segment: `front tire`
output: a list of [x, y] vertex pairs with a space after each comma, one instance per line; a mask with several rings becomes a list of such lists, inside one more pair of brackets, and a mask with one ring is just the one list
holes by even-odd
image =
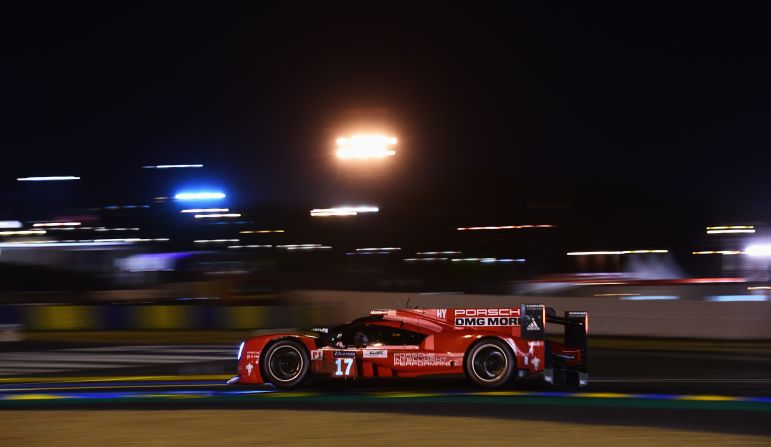
[[478, 385], [488, 388], [495, 388], [500, 386], [507, 382], [511, 377], [516, 365], [516, 361], [509, 348], [503, 341], [495, 339], [483, 339], [474, 345], [469, 351], [465, 360], [465, 368], [468, 376]]
[[287, 389], [297, 388], [303, 384], [308, 376], [310, 368], [310, 360], [309, 355], [305, 347], [300, 343], [296, 341], [288, 339], [284, 339], [274, 343], [267, 349], [262, 357], [264, 359], [263, 368], [266, 380], [278, 388]]

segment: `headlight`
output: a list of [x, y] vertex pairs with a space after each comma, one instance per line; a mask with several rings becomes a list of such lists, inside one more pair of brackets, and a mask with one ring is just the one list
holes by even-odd
[[242, 356], [244, 347], [245, 345], [245, 341], [240, 344], [238, 352], [238, 357], [237, 355], [238, 360], [240, 360]]

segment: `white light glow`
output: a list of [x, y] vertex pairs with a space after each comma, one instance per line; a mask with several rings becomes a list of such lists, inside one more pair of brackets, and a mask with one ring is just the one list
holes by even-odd
[[660, 301], [677, 300], [680, 298], [677, 296], [660, 296], [651, 295], [647, 296], [623, 296], [619, 298], [620, 300], [633, 301]]
[[197, 219], [210, 218], [230, 218], [241, 217], [241, 214], [237, 213], [213, 213], [211, 214], [197, 214], [193, 216]]
[[20, 228], [22, 227], [22, 223], [20, 221], [16, 220], [7, 220], [5, 221], [0, 221], [0, 229], [9, 229]]
[[77, 247], [100, 246], [107, 246], [126, 245], [128, 242], [95, 242], [91, 241], [85, 242], [71, 241], [73, 242], [24, 242], [0, 243], [0, 248], [39, 248], [62, 247]]
[[457, 251], [428, 251], [424, 252], [417, 252], [416, 255], [421, 256], [447, 255], [460, 254], [463, 252]]
[[271, 248], [274, 246], [266, 244], [262, 244], [264, 245], [231, 245], [226, 248], [230, 249], [251, 248]]
[[375, 213], [379, 212], [379, 208], [374, 206], [345, 206], [341, 207], [336, 207], [324, 209], [312, 209], [309, 214], [314, 217], [344, 216], [355, 216], [361, 213]]
[[82, 224], [79, 222], [49, 222], [45, 223], [37, 223], [33, 224], [33, 227], [70, 227], [79, 226]]
[[371, 158], [381, 159], [387, 157], [393, 156], [397, 153], [393, 148], [397, 143], [396, 137], [389, 137], [382, 135], [356, 135], [351, 137], [342, 137], [337, 139], [338, 150], [337, 151], [337, 157], [341, 159], [373, 159]]
[[27, 177], [17, 178], [17, 181], [65, 181], [80, 180], [80, 177], [74, 176], [42, 176], [38, 177]]
[[170, 165], [151, 165], [143, 166], [143, 168], [148, 169], [162, 169], [185, 168], [202, 168], [205, 166], [202, 164], [174, 164]]
[[231, 211], [227, 208], [194, 208], [192, 209], [184, 209], [179, 212], [183, 213], [225, 213]]
[[239, 232], [242, 234], [260, 234], [279, 233], [283, 233], [286, 231], [282, 229], [277, 229], [275, 230], [244, 230]]
[[226, 197], [225, 193], [217, 192], [198, 192], [194, 193], [179, 193], [175, 195], [175, 199], [180, 200], [203, 200], [222, 199]]
[[755, 244], [749, 246], [745, 249], [745, 253], [749, 256], [756, 257], [771, 257], [771, 244]]
[[240, 242], [240, 240], [238, 239], [204, 239], [202, 240], [195, 240], [192, 242], [197, 243], [225, 243], [236, 242]]

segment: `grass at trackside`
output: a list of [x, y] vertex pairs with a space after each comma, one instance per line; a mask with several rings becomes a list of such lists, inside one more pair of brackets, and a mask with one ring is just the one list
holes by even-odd
[[561, 443], [567, 439], [572, 446], [618, 445], [635, 447], [653, 445], [661, 447], [675, 446], [768, 445], [769, 437], [699, 432], [661, 428], [595, 425], [457, 416], [406, 415], [389, 413], [361, 413], [334, 411], [268, 410], [160, 410], [64, 410], [5, 412], [0, 430], [0, 445], [7, 446], [47, 447], [88, 445], [147, 446], [276, 445], [287, 447], [312, 445], [318, 447], [363, 444], [375, 446], [400, 445], [427, 445], [465, 446], [472, 445], [501, 446], [521, 445], [530, 446], [549, 444], [548, 439]]
[[[186, 344], [206, 344], [237, 343], [254, 334], [254, 330], [215, 330], [209, 331], [187, 330], [159, 330], [155, 331], [61, 331], [25, 332], [22, 338], [27, 341], [50, 342], [140, 344], [159, 344], [163, 343]], [[638, 350], [691, 351], [750, 353], [771, 353], [771, 340], [757, 341], [696, 340], [684, 339], [633, 338], [590, 336], [589, 343], [590, 348]]]

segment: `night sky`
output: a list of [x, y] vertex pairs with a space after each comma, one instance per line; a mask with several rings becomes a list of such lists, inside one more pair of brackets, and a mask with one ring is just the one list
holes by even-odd
[[[696, 214], [706, 224], [769, 218], [771, 86], [768, 12], [725, 2], [718, 9], [697, 3], [549, 7], [489, 6], [470, 9], [440, 5], [422, 11], [406, 4], [378, 8], [314, 2], [280, 8], [223, 6], [78, 4], [35, 3], [21, 10], [4, 7], [0, 19], [2, 54], [0, 120], [2, 211], [8, 217], [31, 193], [14, 178], [26, 175], [80, 175], [75, 202], [86, 205], [143, 201], [189, 183], [219, 186], [244, 207], [270, 202], [329, 207], [348, 200], [371, 200], [414, 211], [428, 207], [470, 217], [494, 209], [513, 216], [523, 209], [577, 206], [588, 216], [612, 209], [629, 219], [651, 212], [658, 221]], [[332, 157], [335, 137], [353, 128], [382, 128], [400, 137], [399, 154], [375, 172], [340, 167]], [[207, 167], [185, 181], [154, 178], [140, 166], [160, 163], [203, 163]]]

